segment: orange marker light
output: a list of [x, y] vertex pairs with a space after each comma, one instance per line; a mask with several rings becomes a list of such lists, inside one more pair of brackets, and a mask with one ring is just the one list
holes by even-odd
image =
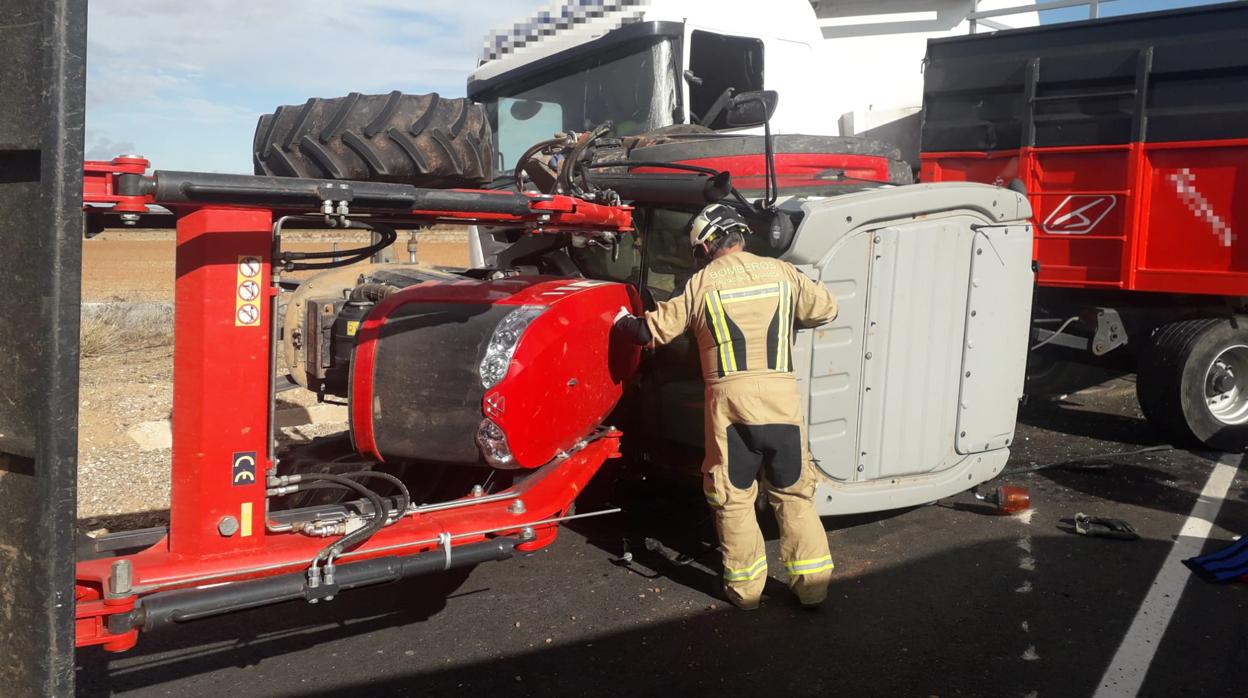
[[1006, 514], [1011, 514], [1030, 509], [1030, 496], [1027, 488], [1015, 486], [1000, 486], [995, 493], [995, 503], [999, 513]]

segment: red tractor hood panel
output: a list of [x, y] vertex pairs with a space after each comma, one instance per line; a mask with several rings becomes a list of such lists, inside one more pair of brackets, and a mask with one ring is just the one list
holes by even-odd
[[[612, 319], [622, 305], [637, 313], [641, 305], [633, 288], [605, 281], [524, 276], [488, 281], [432, 282], [398, 291], [378, 304], [367, 316], [357, 336], [352, 372], [351, 427], [358, 450], [383, 460], [396, 458], [467, 465], [484, 463], [478, 433], [487, 417], [504, 435], [511, 459], [494, 465], [511, 468], [536, 468], [572, 449], [603, 422], [619, 400], [637, 368], [640, 349], [612, 332]], [[517, 311], [528, 319], [514, 342], [509, 363], [489, 381], [483, 380], [483, 361], [498, 354], [500, 324]]]

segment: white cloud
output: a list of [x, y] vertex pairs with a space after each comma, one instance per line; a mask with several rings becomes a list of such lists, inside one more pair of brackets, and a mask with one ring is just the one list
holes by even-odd
[[101, 143], [116, 141], [132, 144], [161, 167], [247, 171], [250, 167], [250, 135], [258, 116], [282, 104], [299, 103], [311, 96], [332, 97], [351, 92], [434, 91], [453, 96], [461, 95], [488, 29], [503, 26], [545, 4], [545, 0], [301, 0], [200, 0], [194, 3], [163, 0], [94, 0], [90, 3], [87, 110], [89, 137]]
[[102, 135], [95, 135], [87, 138], [85, 153], [85, 160], [110, 160], [119, 155], [134, 153], [135, 148], [134, 144], [129, 142], [114, 141]]

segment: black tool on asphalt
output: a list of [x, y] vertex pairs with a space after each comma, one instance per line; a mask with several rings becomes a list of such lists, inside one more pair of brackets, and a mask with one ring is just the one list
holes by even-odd
[[688, 565], [696, 561], [695, 557], [678, 552], [666, 546], [660, 541], [654, 538], [644, 538], [644, 545], [647, 551], [658, 555], [670, 563], [679, 566], [683, 566]]
[[1115, 518], [1091, 516], [1078, 512], [1075, 517], [1075, 530], [1077, 534], [1093, 537], [1100, 537], [1124, 540], [1139, 540], [1139, 535], [1132, 525], [1124, 520]]
[[1235, 581], [1248, 581], [1248, 537], [1242, 537], [1225, 548], [1206, 555], [1190, 558], [1183, 561], [1192, 571], [1202, 578], [1208, 581], [1222, 582]]
[[646, 579], [655, 579], [663, 576], [658, 572], [647, 573], [634, 566], [634, 558], [631, 548], [631, 544], [628, 538], [622, 539], [622, 554], [618, 557], [611, 559], [612, 564], [625, 569]]

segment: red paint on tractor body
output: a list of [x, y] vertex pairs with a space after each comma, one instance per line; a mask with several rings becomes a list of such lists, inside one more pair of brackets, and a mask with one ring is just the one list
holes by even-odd
[[603, 421], [622, 396], [625, 385], [635, 373], [641, 349], [621, 336], [612, 336], [613, 317], [622, 306], [634, 313], [641, 313], [641, 303], [633, 287], [613, 282], [562, 279], [539, 282], [511, 299], [514, 304], [523, 296], [523, 305], [543, 305], [547, 309], [524, 331], [505, 377], [485, 394], [483, 408], [506, 434], [518, 467], [534, 468], [571, 449], [581, 437]]
[[[622, 395], [626, 383], [636, 371], [640, 349], [620, 337], [612, 337], [612, 319], [621, 306], [640, 313], [640, 301], [633, 287], [614, 282], [531, 276], [523, 276], [489, 281], [429, 282], [398, 291], [377, 305], [365, 319], [358, 334], [354, 356], [350, 414], [356, 449], [381, 461], [389, 455], [377, 436], [376, 420], [383, 418], [376, 397], [388, 388], [377, 384], [378, 349], [394, 331], [385, 329], [393, 316], [416, 306], [443, 306], [449, 303], [477, 307], [497, 306], [542, 308], [541, 313], [523, 330], [503, 379], [483, 392], [479, 417], [492, 419], [506, 434], [516, 468], [538, 468], [574, 446], [603, 421]], [[468, 343], [462, 350], [473, 354], [466, 358], [475, 369], [481, 360], [478, 347]], [[449, 391], [472, 390], [478, 386], [446, 384], [438, 388]], [[448, 381], [447, 375], [429, 375], [430, 380]], [[422, 370], [413, 357], [413, 371]], [[466, 379], [480, 382], [479, 374]]]

